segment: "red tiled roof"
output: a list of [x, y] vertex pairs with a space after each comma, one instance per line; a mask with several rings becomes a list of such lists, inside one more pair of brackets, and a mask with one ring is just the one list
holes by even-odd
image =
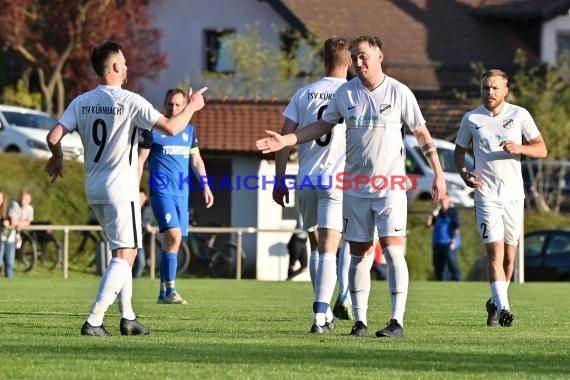
[[[410, 86], [413, 90], [439, 90], [462, 89], [470, 86], [470, 80], [473, 73], [470, 64], [474, 62], [481, 62], [487, 67], [498, 67], [508, 72], [512, 71], [515, 53], [518, 48], [528, 51], [530, 63], [536, 59], [536, 53], [505, 23], [485, 23], [472, 14], [482, 2], [481, 0], [412, 0], [402, 1], [380, 0], [359, 0], [357, 6], [345, 0], [284, 0], [268, 2], [280, 4], [282, 13], [291, 15], [296, 22], [301, 22], [322, 40], [333, 34], [349, 36], [364, 33], [378, 35], [383, 42], [383, 49], [385, 53], [384, 68], [387, 73]], [[283, 5], [288, 12], [283, 12]]]
[[205, 108], [198, 112], [192, 119], [192, 123], [195, 125], [201, 150], [249, 153], [256, 152], [255, 141], [264, 136], [264, 130], [269, 129], [280, 132], [283, 122], [283, 118], [281, 114], [287, 103], [286, 101], [250, 100], [234, 100], [208, 99]]
[[[196, 126], [200, 147], [204, 151], [243, 153], [258, 153], [254, 141], [263, 137], [266, 129], [280, 132], [283, 122], [283, 118], [281, 114], [288, 102], [284, 101], [227, 100], [209, 99], [204, 109], [200, 111], [193, 117], [192, 122]], [[433, 137], [451, 140], [455, 137], [462, 115], [472, 107], [468, 103], [454, 99], [418, 99], [419, 103], [428, 127]]]

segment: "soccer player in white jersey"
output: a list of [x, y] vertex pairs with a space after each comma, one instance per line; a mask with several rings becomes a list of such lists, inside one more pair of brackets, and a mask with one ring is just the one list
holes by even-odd
[[141, 96], [121, 88], [127, 82], [127, 64], [120, 44], [112, 41], [105, 41], [95, 47], [91, 54], [92, 66], [100, 81], [100, 85], [74, 99], [46, 138], [52, 154], [44, 168], [53, 182], [59, 177], [63, 177], [63, 154], [60, 141], [69, 132], [77, 130], [84, 146], [86, 178], [85, 189], [88, 202], [107, 236], [113, 256], [100, 282], [98, 292], [87, 319], [81, 329], [81, 335], [104, 336], [110, 335], [103, 324], [104, 314], [118, 295], [121, 313], [120, 328], [121, 335], [146, 335], [150, 331], [137, 320], [131, 304], [133, 282], [131, 268], [136, 257], [137, 249], [142, 243], [137, 150], [137, 128], [150, 129], [154, 127], [168, 135], [175, 135], [186, 127], [193, 114], [204, 107], [203, 88], [193, 94], [189, 89], [190, 101], [182, 112], [171, 118], [166, 118]]
[[407, 297], [409, 277], [404, 248], [407, 218], [405, 155], [402, 136], [404, 125], [408, 126], [417, 139], [422, 151], [435, 173], [432, 188], [433, 201], [440, 201], [446, 191], [445, 181], [434, 144], [416, 100], [409, 88], [384, 73], [381, 66], [384, 57], [379, 37], [361, 34], [351, 40], [352, 63], [358, 77], [347, 82], [338, 89], [320, 120], [291, 134], [283, 136], [271, 131], [265, 131], [269, 136], [256, 142], [258, 149], [265, 153], [279, 150], [286, 146], [309, 141], [330, 131], [342, 116], [346, 123], [346, 158], [345, 173], [338, 185], [344, 190], [343, 202], [344, 238], [350, 243], [351, 259], [349, 275], [349, 284], [356, 321], [349, 335], [354, 336], [368, 336], [367, 318], [368, 298], [370, 291], [370, 271], [375, 228], [377, 230], [388, 268], [388, 281], [392, 306], [390, 320], [384, 328], [376, 332], [377, 337], [399, 337], [404, 335], [403, 320]]
[[[299, 207], [303, 222], [303, 229], [310, 230], [317, 227], [317, 237], [310, 231], [311, 256], [309, 268], [314, 292], [313, 311], [315, 315], [314, 322], [310, 330], [313, 333], [331, 333], [335, 327], [334, 318], [330, 306], [337, 278], [337, 261], [336, 256], [342, 232], [342, 191], [333, 187], [332, 178], [344, 170], [345, 152], [345, 125], [341, 121], [334, 130], [329, 131], [326, 135], [299, 146], [299, 169], [297, 177], [297, 185], [307, 180], [313, 185], [303, 186], [298, 190]], [[293, 133], [298, 128], [303, 128], [315, 121], [319, 120], [338, 87], [345, 83], [350, 62], [349, 42], [346, 38], [336, 36], [325, 40], [323, 48], [323, 61], [325, 69], [325, 76], [313, 83], [297, 90], [283, 113], [285, 119], [281, 134]], [[290, 149], [287, 147], [276, 153], [276, 177], [278, 185], [273, 192], [273, 200], [282, 206], [288, 201], [289, 195], [288, 190], [283, 181]], [[347, 250], [340, 251], [340, 262]], [[348, 308], [345, 318], [350, 318]], [[336, 314], [340, 315], [339, 307]]]
[[[475, 205], [477, 225], [481, 240], [485, 244], [489, 261], [489, 278], [491, 298], [485, 303], [488, 315], [487, 326], [511, 326], [514, 317], [510, 310], [507, 288], [514, 271], [514, 260], [523, 222], [524, 202], [524, 191], [520, 160], [522, 154], [535, 158], [546, 157], [547, 151], [544, 141], [532, 117], [526, 109], [509, 103], [505, 101], [508, 91], [508, 77], [503, 71], [496, 69], [486, 71], [482, 76], [480, 83], [480, 91], [483, 104], [463, 116], [455, 143], [454, 161], [458, 171], [467, 185], [475, 189]], [[465, 151], [472, 144], [475, 160], [475, 167], [473, 172], [468, 171], [465, 164]], [[522, 136], [527, 140], [528, 144], [523, 144]]]

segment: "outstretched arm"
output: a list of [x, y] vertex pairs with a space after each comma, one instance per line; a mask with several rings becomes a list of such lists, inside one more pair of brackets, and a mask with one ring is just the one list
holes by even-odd
[[313, 140], [329, 132], [336, 124], [330, 124], [321, 120], [314, 122], [303, 128], [299, 129], [294, 133], [290, 133], [282, 136], [278, 133], [272, 131], [266, 130], [267, 137], [256, 141], [257, 149], [261, 151], [265, 154], [279, 151], [285, 147], [303, 143]]

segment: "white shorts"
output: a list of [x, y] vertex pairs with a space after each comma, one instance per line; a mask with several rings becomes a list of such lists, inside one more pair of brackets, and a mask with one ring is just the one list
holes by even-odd
[[137, 248], [142, 247], [142, 232], [141, 213], [139, 201], [127, 202], [120, 202], [104, 204], [90, 204], [94, 214], [105, 232], [109, 243], [109, 248], [113, 250], [121, 248]]
[[524, 200], [512, 200], [508, 201], [481, 201], [475, 202], [475, 207], [477, 226], [481, 239], [484, 244], [502, 240], [507, 244], [515, 246], [518, 245], [523, 222], [524, 208]]
[[379, 198], [369, 198], [355, 197], [344, 193], [343, 209], [344, 227], [343, 231], [345, 240], [357, 242], [370, 242], [374, 240], [374, 231], [377, 229], [379, 237], [396, 236], [406, 236], [407, 214], [407, 199], [405, 191], [399, 192], [392, 192], [389, 197]]
[[307, 230], [316, 226], [319, 228], [325, 228], [342, 232], [342, 200], [343, 194], [342, 190], [333, 188], [326, 190], [315, 187], [315, 190], [307, 188], [298, 190], [299, 209], [303, 219], [303, 229]]

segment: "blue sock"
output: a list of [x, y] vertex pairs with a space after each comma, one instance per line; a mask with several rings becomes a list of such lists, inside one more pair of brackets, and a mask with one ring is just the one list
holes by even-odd
[[166, 297], [171, 293], [176, 291], [175, 284], [177, 268], [177, 253], [167, 252], [164, 251], [162, 255], [165, 264], [164, 266], [166, 269], [165, 273], [166, 293]]

